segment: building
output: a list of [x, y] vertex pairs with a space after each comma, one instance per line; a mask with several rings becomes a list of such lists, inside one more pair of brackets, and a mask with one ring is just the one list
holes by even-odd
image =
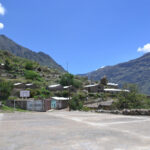
[[88, 85], [84, 86], [84, 89], [88, 91], [89, 93], [92, 92], [92, 93], [101, 92], [103, 90], [103, 86], [99, 84], [90, 84], [92, 85]]
[[61, 97], [52, 97], [51, 100], [51, 109], [60, 109], [67, 108], [69, 105], [69, 98]]

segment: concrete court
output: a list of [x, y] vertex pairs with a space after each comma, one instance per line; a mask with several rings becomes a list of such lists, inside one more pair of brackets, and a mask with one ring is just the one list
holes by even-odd
[[13, 113], [8, 113], [0, 114], [0, 150], [150, 150], [150, 117], [134, 116], [127, 116], [107, 114], [102, 114], [87, 112], [80, 112], [55, 111], [51, 112], [29, 112], [21, 113], [17, 112]]

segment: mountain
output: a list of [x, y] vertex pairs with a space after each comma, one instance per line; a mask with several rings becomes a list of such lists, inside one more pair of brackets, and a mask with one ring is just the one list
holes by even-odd
[[147, 53], [141, 57], [138, 58], [127, 62], [118, 64], [113, 66], [108, 66], [104, 67], [92, 72], [85, 74], [81, 75], [84, 76], [88, 76], [90, 79], [95, 80], [99, 80], [104, 76], [106, 76], [110, 82], [114, 82], [119, 84], [122, 85], [125, 83], [132, 83], [137, 84], [141, 93], [148, 94], [149, 96], [150, 92], [150, 53]]
[[43, 66], [47, 66], [51, 68], [58, 69], [56, 70], [62, 71], [64, 72], [65, 70], [59, 65], [48, 55], [42, 52], [39, 52], [37, 53], [29, 49], [19, 45], [10, 39], [8, 38], [4, 35], [0, 35], [0, 50], [6, 50], [17, 56], [21, 57], [34, 61], [38, 62], [39, 64]]

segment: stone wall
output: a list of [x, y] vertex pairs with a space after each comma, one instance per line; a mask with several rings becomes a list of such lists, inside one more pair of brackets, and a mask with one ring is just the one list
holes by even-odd
[[150, 109], [126, 109], [122, 110], [96, 110], [96, 112], [101, 113], [111, 113], [116, 114], [131, 115], [141, 115], [150, 116]]

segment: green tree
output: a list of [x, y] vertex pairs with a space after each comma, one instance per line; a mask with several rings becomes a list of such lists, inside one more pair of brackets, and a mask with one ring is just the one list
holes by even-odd
[[6, 59], [5, 62], [5, 66], [4, 64], [5, 69], [9, 71], [10, 69], [11, 71], [11, 64], [9, 59]]
[[82, 86], [82, 82], [78, 79], [74, 79], [73, 82], [73, 86], [77, 88], [81, 88]]
[[7, 100], [10, 95], [12, 88], [13, 90], [13, 85], [9, 82], [4, 81], [0, 81], [0, 101], [5, 100]]
[[41, 80], [41, 77], [40, 76], [37, 72], [29, 70], [26, 70], [24, 74], [26, 79], [37, 80]]
[[29, 70], [33, 70], [33, 63], [29, 61], [25, 64], [25, 69]]
[[73, 97], [69, 102], [69, 106], [70, 110], [81, 110], [83, 107], [83, 102], [80, 97], [79, 95], [77, 95], [73, 96]]
[[105, 75], [100, 81], [101, 84], [103, 85], [107, 85], [108, 81]]
[[64, 86], [74, 85], [73, 84], [74, 80], [74, 76], [72, 74], [66, 73], [62, 75], [60, 80], [60, 84]]
[[144, 108], [145, 106], [145, 102], [146, 96], [138, 93], [138, 89], [137, 85], [129, 84], [127, 85], [123, 86], [131, 91], [129, 92], [122, 92], [117, 95], [117, 99], [118, 99], [114, 104], [115, 107], [119, 109], [131, 109]]

